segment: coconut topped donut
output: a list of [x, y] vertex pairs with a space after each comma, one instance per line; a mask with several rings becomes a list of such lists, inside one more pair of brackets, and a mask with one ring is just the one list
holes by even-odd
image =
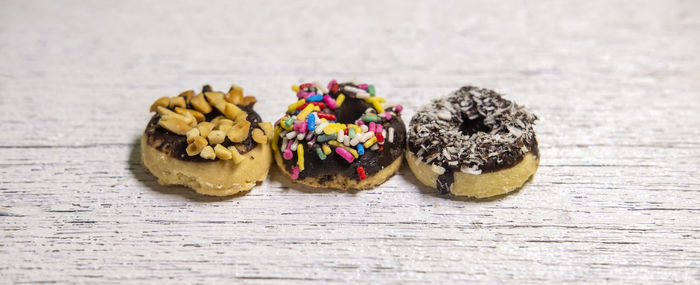
[[443, 98], [435, 100], [417, 112], [410, 122], [408, 150], [421, 162], [430, 166], [432, 171], [438, 175], [436, 185], [441, 193], [448, 193], [454, 181], [453, 172], [475, 175], [495, 172], [514, 167], [523, 160], [527, 153], [531, 153], [538, 159], [538, 149], [533, 124], [537, 117], [520, 106], [504, 98], [494, 91], [467, 85]]
[[317, 82], [302, 84], [292, 88], [299, 100], [289, 106], [286, 113], [275, 125], [275, 134], [271, 145], [278, 165], [282, 171], [297, 182], [311, 186], [344, 189], [366, 189], [382, 183], [395, 173], [400, 165], [405, 143], [405, 127], [400, 117], [401, 105], [385, 106], [385, 99], [375, 95], [374, 85], [349, 82], [339, 83], [333, 80], [325, 86]]

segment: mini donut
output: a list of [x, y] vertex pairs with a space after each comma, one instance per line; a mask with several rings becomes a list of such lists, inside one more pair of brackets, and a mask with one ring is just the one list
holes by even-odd
[[275, 123], [275, 131], [271, 144], [276, 162], [281, 171], [296, 182], [314, 187], [331, 188], [344, 190], [353, 189], [367, 189], [384, 183], [399, 169], [405, 146], [405, 126], [400, 117], [402, 105], [384, 106], [385, 99], [375, 96], [375, 89], [373, 85], [348, 82], [340, 84], [333, 80], [329, 84], [307, 83], [292, 87], [299, 100], [289, 106], [285, 115]]
[[440, 194], [485, 198], [507, 193], [519, 188], [536, 172], [539, 164], [539, 152], [533, 124], [537, 117], [520, 106], [506, 99], [494, 91], [470, 86], [466, 86], [423, 107], [413, 117], [410, 123], [406, 156], [409, 166], [415, 175], [423, 184], [437, 189]]
[[273, 132], [273, 128], [271, 122], [262, 122], [261, 117], [252, 109], [256, 99], [252, 96], [243, 96], [243, 88], [233, 85], [228, 93], [214, 92], [207, 84], [198, 95], [190, 89], [174, 97], [162, 97], [155, 101], [149, 110], [154, 113], [141, 138], [142, 160], [147, 169], [158, 178], [158, 182], [163, 185], [183, 185], [194, 189], [197, 193], [214, 196], [226, 196], [249, 190], [267, 176], [272, 159], [272, 154], [268, 144]]

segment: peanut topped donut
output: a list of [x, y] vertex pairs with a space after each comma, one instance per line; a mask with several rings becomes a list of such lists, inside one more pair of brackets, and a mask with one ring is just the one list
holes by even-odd
[[175, 97], [162, 97], [154, 102], [150, 110], [155, 113], [148, 124], [141, 140], [142, 159], [144, 164], [162, 185], [185, 185], [202, 194], [217, 196], [230, 195], [250, 189], [267, 176], [272, 156], [267, 143], [273, 132], [272, 124], [261, 120], [260, 116], [252, 109], [256, 100], [253, 96], [243, 96], [243, 88], [233, 85], [228, 93], [214, 92], [207, 84], [198, 95], [191, 90], [186, 91]]
[[410, 123], [407, 158], [410, 168], [421, 182], [438, 190], [442, 194], [451, 193], [455, 195], [482, 198], [508, 193], [520, 187], [536, 172], [539, 162], [539, 152], [533, 124], [537, 117], [520, 106], [506, 99], [494, 91], [470, 86], [466, 86], [424, 107], [415, 114]]
[[275, 125], [275, 132], [271, 144], [277, 164], [282, 171], [296, 182], [316, 187], [343, 189], [367, 189], [383, 183], [397, 171], [401, 163], [405, 142], [405, 126], [400, 117], [402, 105], [384, 106], [385, 99], [375, 96], [375, 89], [373, 85], [348, 82], [340, 83], [333, 80], [325, 86], [319, 83], [307, 83], [291, 87], [297, 95], [298, 101], [290, 105], [286, 113]]

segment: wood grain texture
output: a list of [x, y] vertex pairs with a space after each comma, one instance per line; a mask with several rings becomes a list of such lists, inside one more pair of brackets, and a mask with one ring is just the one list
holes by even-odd
[[[159, 283], [163, 281], [193, 283], [232, 281], [256, 283], [315, 281], [373, 283], [381, 282], [586, 283], [698, 283], [700, 279], [700, 61], [700, 4], [696, 1], [369, 1], [350, 4], [340, 1], [217, 2], [208, 4], [178, 1], [4, 1], [0, 2], [0, 263], [0, 283]], [[147, 110], [152, 100], [209, 83], [222, 90], [234, 81], [259, 98], [258, 109], [265, 120], [276, 120], [293, 98], [288, 86], [307, 80], [328, 80], [334, 78], [373, 82], [381, 95], [404, 104], [406, 121], [418, 107], [467, 83], [495, 89], [529, 108], [541, 118], [537, 126], [542, 156], [541, 167], [533, 181], [516, 194], [484, 202], [442, 198], [418, 183], [406, 166], [383, 186], [368, 191], [348, 192], [315, 190], [292, 184], [273, 166], [269, 179], [248, 194], [224, 199], [198, 196], [183, 187], [161, 187], [139, 162], [138, 140], [149, 117]]]

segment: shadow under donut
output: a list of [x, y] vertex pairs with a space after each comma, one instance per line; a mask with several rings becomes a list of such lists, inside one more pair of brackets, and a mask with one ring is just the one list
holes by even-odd
[[218, 202], [225, 201], [240, 197], [247, 195], [249, 191], [238, 193], [234, 195], [221, 197], [202, 195], [197, 193], [191, 189], [181, 185], [176, 185], [166, 186], [158, 184], [158, 178], [151, 174], [147, 168], [143, 164], [141, 160], [141, 147], [140, 143], [141, 139], [141, 134], [133, 140], [131, 151], [129, 157], [129, 168], [136, 180], [156, 192], [167, 195], [174, 195], [181, 196], [190, 200], [198, 202]]

